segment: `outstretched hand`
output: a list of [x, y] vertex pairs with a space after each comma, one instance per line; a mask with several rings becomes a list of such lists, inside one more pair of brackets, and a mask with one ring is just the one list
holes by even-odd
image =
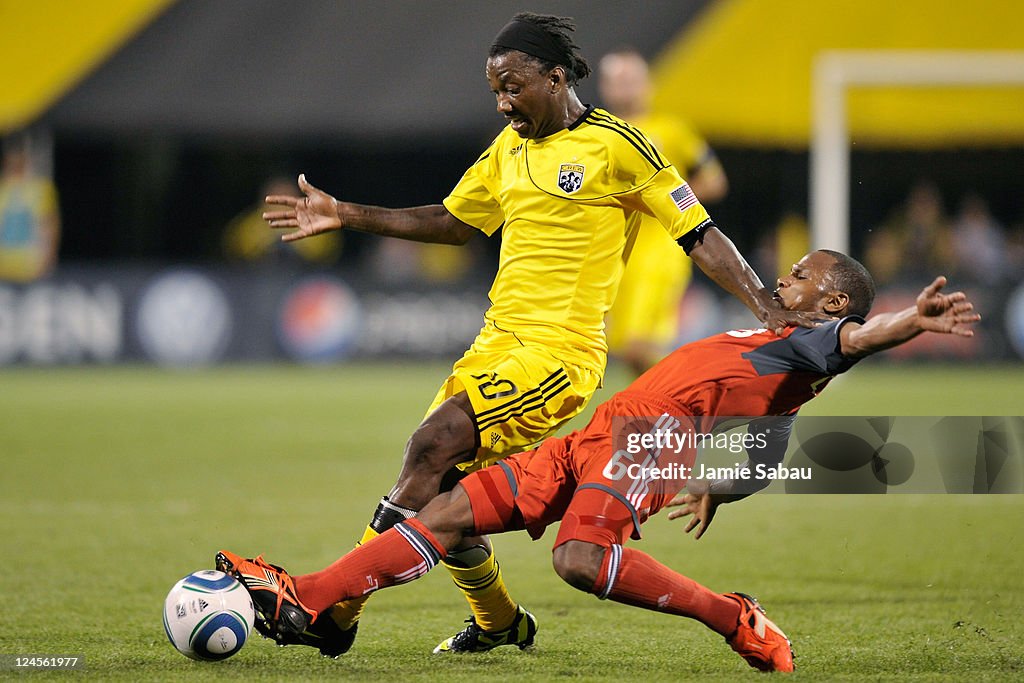
[[308, 183], [303, 173], [298, 176], [298, 186], [304, 196], [296, 197], [281, 195], [266, 196], [265, 202], [269, 205], [291, 207], [285, 210], [263, 212], [262, 216], [272, 228], [299, 228], [282, 236], [282, 241], [287, 242], [298, 240], [314, 235], [342, 228], [344, 224], [338, 214], [337, 199]]
[[694, 540], [700, 539], [711, 523], [720, 504], [715, 502], [706, 485], [700, 486], [691, 481], [689, 491], [681, 493], [667, 503], [665, 507], [679, 507], [680, 509], [671, 511], [668, 515], [668, 519], [672, 520], [692, 515], [685, 528], [685, 533], [689, 533], [695, 529]]
[[980, 315], [974, 312], [974, 308], [964, 292], [960, 291], [949, 294], [940, 293], [948, 280], [943, 276], [939, 276], [918, 295], [916, 302], [919, 324], [923, 330], [969, 337], [974, 335], [973, 325], [982, 319]]

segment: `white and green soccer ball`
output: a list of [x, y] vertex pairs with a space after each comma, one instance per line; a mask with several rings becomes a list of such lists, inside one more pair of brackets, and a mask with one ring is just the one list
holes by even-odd
[[212, 661], [223, 660], [236, 654], [246, 642], [254, 624], [254, 608], [249, 594], [237, 580], [222, 572], [214, 570], [201, 570], [184, 577], [172, 587], [165, 601], [163, 619], [166, 634], [172, 645], [185, 656], [198, 660]]

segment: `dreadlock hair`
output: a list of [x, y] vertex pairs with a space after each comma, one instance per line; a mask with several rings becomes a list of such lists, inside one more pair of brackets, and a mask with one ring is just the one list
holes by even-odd
[[849, 256], [840, 252], [824, 249], [820, 251], [832, 257], [835, 262], [828, 272], [832, 287], [847, 294], [850, 299], [847, 310], [848, 314], [858, 315], [863, 317], [867, 315], [871, 308], [875, 297], [875, 287], [872, 276], [861, 263]]
[[[571, 18], [523, 12], [515, 15], [512, 20], [528, 22], [547, 33], [557, 46], [562, 55], [560, 61], [552, 61], [529, 55], [531, 59], [537, 62], [543, 71], [549, 71], [561, 65], [566, 70], [566, 77], [570, 85], [574, 85], [580, 80], [590, 75], [591, 68], [579, 52], [580, 48], [573, 40], [571, 34], [576, 28]], [[488, 56], [492, 58], [509, 52], [512, 48], [494, 45], [490, 49]]]

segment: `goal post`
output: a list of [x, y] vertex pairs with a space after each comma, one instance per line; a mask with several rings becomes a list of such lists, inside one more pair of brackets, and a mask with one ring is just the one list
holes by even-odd
[[1024, 86], [1024, 51], [982, 51], [840, 50], [821, 52], [813, 64], [811, 98], [812, 129], [809, 194], [812, 249], [827, 248], [847, 253], [850, 245], [849, 206], [850, 175], [849, 170], [850, 144], [847, 115], [847, 91], [858, 86]]

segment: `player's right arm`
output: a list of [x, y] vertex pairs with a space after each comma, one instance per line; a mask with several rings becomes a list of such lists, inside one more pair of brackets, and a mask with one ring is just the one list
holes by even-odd
[[393, 209], [339, 201], [329, 194], [309, 184], [303, 175], [299, 175], [298, 184], [304, 197], [273, 195], [266, 198], [266, 204], [289, 207], [284, 210], [264, 212], [263, 217], [273, 228], [298, 228], [282, 236], [283, 241], [288, 242], [335, 230], [346, 228], [383, 236], [394, 237], [413, 241], [460, 245], [465, 244], [477, 230], [457, 218], [444, 205], [432, 205], [399, 209]]
[[919, 294], [915, 305], [895, 313], [885, 313], [874, 316], [863, 324], [851, 323], [842, 326], [839, 333], [840, 353], [849, 358], [860, 358], [904, 343], [926, 331], [969, 337], [974, 335], [972, 327], [981, 317], [973, 311], [973, 305], [962, 291], [944, 295], [940, 290], [946, 285], [946, 277], [939, 276]]

